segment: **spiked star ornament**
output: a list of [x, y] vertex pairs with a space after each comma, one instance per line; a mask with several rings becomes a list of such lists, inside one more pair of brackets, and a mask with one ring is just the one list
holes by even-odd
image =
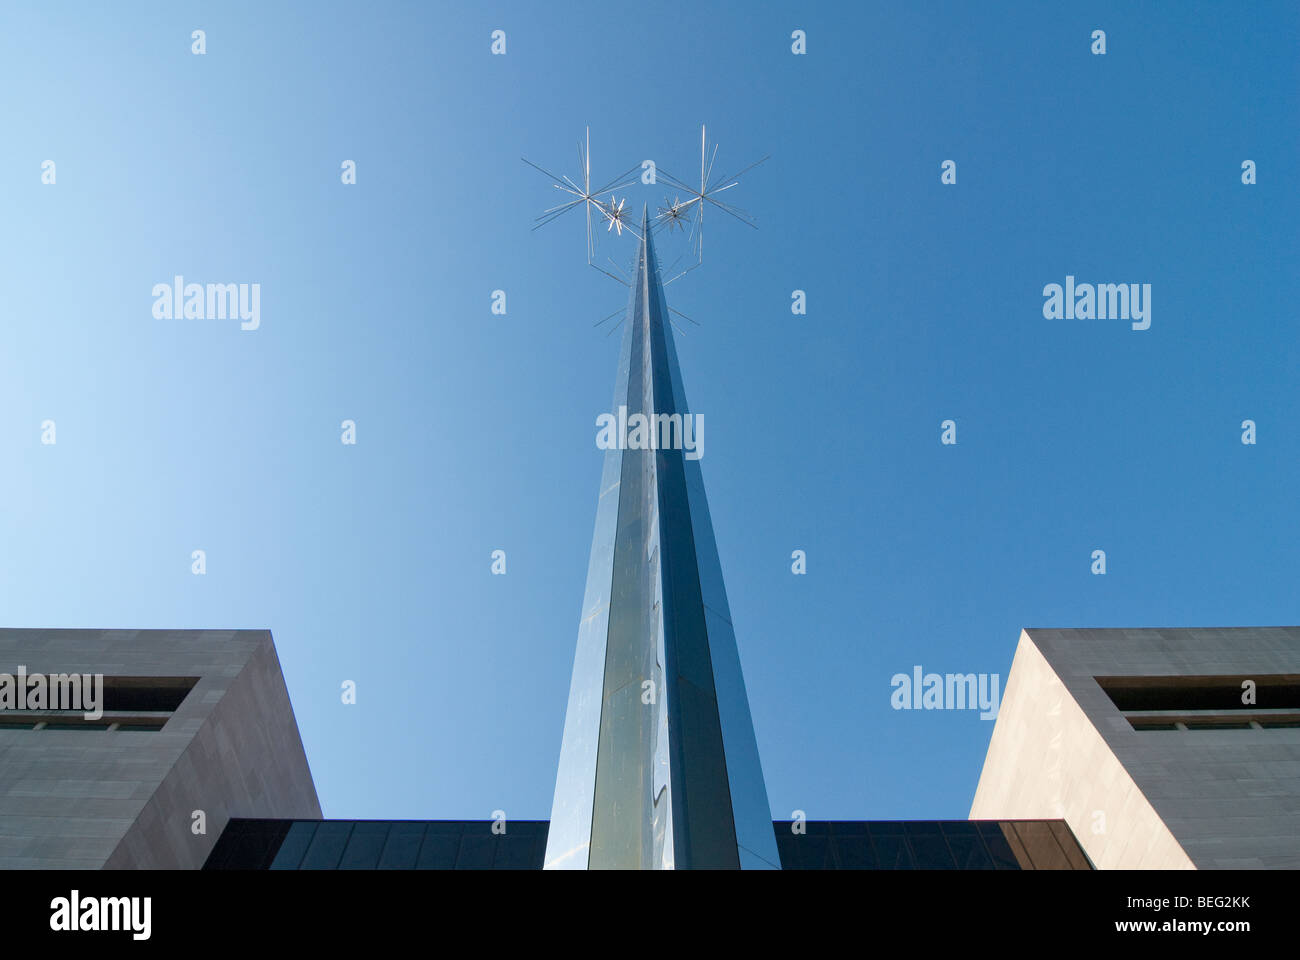
[[612, 194], [609, 203], [603, 207], [603, 212], [608, 222], [607, 232], [616, 230], [620, 237], [625, 226], [631, 231], [631, 227], [627, 224], [625, 208], [626, 198], [616, 202]]
[[702, 264], [703, 258], [703, 232], [705, 207], [711, 205], [753, 228], [757, 228], [757, 224], [748, 212], [720, 198], [719, 195], [737, 186], [741, 177], [765, 161], [767, 156], [744, 168], [737, 174], [714, 177], [713, 171], [719, 146], [707, 144], [705, 126], [701, 126], [701, 140], [700, 181], [698, 189], [659, 168], [658, 173], [669, 185], [687, 195], [687, 200], [675, 199], [668, 207], [658, 209], [657, 226], [667, 225], [670, 230], [689, 224], [694, 243], [697, 262], [665, 283], [669, 283]]
[[[671, 200], [667, 195], [652, 221], [644, 212], [638, 229], [624, 197], [620, 199], [615, 192], [639, 182], [639, 170], [651, 166], [649, 162], [631, 167], [604, 185], [592, 190], [590, 136], [589, 127], [578, 145], [579, 173], [576, 177], [557, 175], [525, 158], [524, 162], [549, 178], [553, 187], [563, 194], [560, 202], [548, 208], [535, 219], [534, 230], [550, 223], [579, 206], [586, 212], [587, 264], [627, 287], [634, 281], [612, 257], [604, 257], [611, 269], [597, 262], [596, 246], [599, 232], [592, 229], [593, 210], [597, 226], [603, 222], [607, 233], [621, 237], [625, 230], [639, 241], [646, 241], [648, 234], [666, 227], [670, 233], [680, 230], [688, 240], [687, 246], [666, 273], [672, 273], [677, 263], [693, 254], [695, 262], [663, 283], [670, 284], [703, 263], [703, 231], [705, 208], [711, 205], [753, 228], [757, 226], [750, 214], [719, 196], [738, 185], [740, 177], [767, 160], [766, 156], [733, 175], [714, 177], [714, 169], [718, 147], [707, 142], [706, 128], [702, 125], [699, 187], [695, 187], [657, 167], [657, 172], [674, 191]], [[696, 325], [700, 324], [671, 306], [669, 311]], [[615, 311], [593, 325], [601, 326], [619, 314]]]
[[687, 234], [692, 228], [692, 218], [690, 205], [693, 201], [682, 202], [679, 197], [674, 197], [670, 202], [665, 196], [665, 202], [667, 206], [658, 208], [657, 221], [668, 228], [669, 232], [679, 229]]
[[[620, 237], [624, 228], [635, 234], [624, 212], [624, 200], [615, 205], [613, 192], [638, 182], [639, 165], [634, 166], [607, 183], [593, 190], [591, 186], [591, 167], [590, 134], [587, 127], [585, 140], [578, 143], [580, 173], [576, 179], [565, 175], [557, 175], [525, 158], [520, 158], [527, 164], [551, 179], [552, 185], [564, 195], [561, 202], [547, 209], [535, 219], [534, 231], [550, 223], [571, 210], [582, 206], [586, 214], [587, 263], [608, 275], [614, 276], [594, 263], [596, 244], [592, 228], [592, 215], [593, 209], [601, 220], [609, 221], [609, 230], [616, 230]], [[600, 201], [597, 196], [610, 193], [609, 204]]]

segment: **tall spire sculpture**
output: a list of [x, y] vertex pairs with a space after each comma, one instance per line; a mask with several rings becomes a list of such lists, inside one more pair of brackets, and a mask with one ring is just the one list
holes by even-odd
[[[626, 433], [606, 449], [545, 859], [546, 868], [609, 869], [780, 868], [775, 837], [700, 465], [685, 443], [658, 443], [646, 450], [627, 443]], [[636, 413], [642, 414], [658, 438], [675, 435], [654, 425], [686, 422], [689, 414], [649, 218], [643, 211], [627, 306], [612, 411], [621, 432]]]

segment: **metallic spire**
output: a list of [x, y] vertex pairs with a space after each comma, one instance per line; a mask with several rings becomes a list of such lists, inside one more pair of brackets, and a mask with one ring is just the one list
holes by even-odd
[[[619, 441], [606, 451], [546, 855], [547, 868], [778, 868], [780, 863], [698, 457], [704, 435], [697, 419], [687, 435], [687, 405], [647, 213], [643, 213], [611, 413], [618, 423]], [[639, 449], [630, 423], [636, 414], [646, 416], [660, 442], [657, 449]]]

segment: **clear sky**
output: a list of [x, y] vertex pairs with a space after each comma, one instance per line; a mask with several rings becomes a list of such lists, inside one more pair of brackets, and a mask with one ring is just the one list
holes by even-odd
[[[700, 123], [719, 144], [719, 171], [772, 155], [728, 195], [755, 214], [761, 229], [711, 217], [704, 266], [668, 289], [668, 302], [702, 324], [677, 341], [689, 399], [708, 424], [703, 466], [773, 813], [842, 818], [965, 817], [994, 723], [968, 711], [893, 711], [890, 677], [913, 670], [1007, 674], [1022, 626], [1213, 626], [1300, 623], [1298, 230], [1300, 8], [1293, 3], [715, 4], [648, 4], [5, 4], [0, 16], [0, 291], [0, 624], [26, 627], [271, 628], [327, 817], [548, 817], [601, 471], [594, 417], [609, 409], [619, 341], [591, 325], [626, 302], [624, 289], [587, 267], [579, 213], [529, 232], [556, 192], [519, 157], [576, 173], [575, 143], [589, 124], [598, 180], [648, 159], [687, 179], [697, 170]], [[260, 328], [220, 319], [155, 319], [151, 289], [181, 274], [191, 283], [260, 283]], [[1076, 281], [1152, 284], [1150, 330], [1115, 319], [1044, 319], [1042, 289]], [[663, 184], [622, 191], [636, 209], [664, 201]], [[957, 445], [939, 443], [943, 420], [956, 421]], [[1106, 55], [1090, 53], [1092, 30], [1106, 30]], [[807, 551], [807, 575], [791, 574], [794, 549]], [[357, 444], [340, 443], [342, 420], [356, 421]], [[807, 315], [791, 314], [793, 290], [806, 290]], [[507, 552], [506, 575], [490, 574], [494, 549]], [[630, 263], [632, 240], [601, 248]], [[192, 30], [206, 30], [206, 54], [191, 54]], [[1257, 444], [1241, 443], [1243, 419], [1257, 422]], [[494, 29], [506, 31], [506, 55], [490, 54]], [[191, 574], [193, 550], [206, 550], [206, 575]], [[791, 53], [793, 30], [806, 30], [807, 54]], [[940, 183], [942, 161], [956, 162], [956, 185]], [[1095, 549], [1106, 551], [1107, 574], [1090, 573]], [[357, 704], [341, 703], [343, 680], [357, 683]], [[490, 313], [495, 289], [507, 293], [505, 316]], [[356, 162], [356, 185], [341, 184], [343, 161]], [[1257, 184], [1242, 184], [1242, 161], [1255, 161]]]

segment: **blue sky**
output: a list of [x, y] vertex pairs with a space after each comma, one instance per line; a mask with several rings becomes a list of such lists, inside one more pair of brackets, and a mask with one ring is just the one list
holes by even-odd
[[[761, 228], [711, 218], [705, 266], [667, 289], [670, 303], [703, 324], [677, 343], [689, 398], [708, 423], [704, 471], [774, 816], [845, 818], [965, 817], [993, 725], [971, 712], [891, 710], [890, 677], [904, 671], [1008, 673], [1020, 627], [1297, 624], [1300, 616], [1297, 220], [1299, 8], [1292, 4], [721, 4], [256, 4], [6, 5], [0, 16], [1, 157], [0, 620], [6, 627], [271, 628], [327, 817], [548, 817], [600, 476], [594, 417], [609, 408], [619, 339], [591, 326], [626, 301], [623, 288], [586, 267], [579, 214], [529, 232], [555, 193], [519, 156], [573, 173], [576, 141], [590, 124], [596, 179], [649, 159], [689, 179], [704, 122], [726, 170], [772, 154], [731, 193]], [[1138, 332], [1121, 320], [1044, 320], [1042, 288], [1065, 280], [1152, 284], [1152, 328]], [[262, 324], [153, 318], [151, 288], [179, 274], [191, 282], [260, 282]], [[624, 190], [634, 207], [663, 202], [664, 186]], [[507, 575], [490, 575], [492, 550], [507, 550]], [[341, 420], [356, 420], [358, 444], [340, 444]], [[808, 315], [791, 315], [792, 290], [807, 291]], [[940, 421], [952, 418], [959, 443], [940, 445]], [[492, 290], [507, 291], [507, 315], [490, 314]], [[492, 30], [506, 30], [507, 54], [489, 54]], [[1090, 574], [1092, 550], [1106, 550], [1108, 574]], [[792, 30], [807, 31], [807, 55], [790, 53]], [[793, 549], [807, 551], [807, 575], [790, 573]], [[1090, 54], [1092, 30], [1106, 30], [1107, 54]], [[341, 681], [357, 682], [358, 704], [341, 704]], [[1257, 421], [1258, 444], [1239, 442], [1245, 418]], [[191, 54], [191, 30], [206, 30], [206, 55]], [[192, 550], [206, 550], [207, 574], [191, 575]], [[343, 160], [356, 161], [357, 185], [339, 183]], [[57, 444], [40, 443], [43, 420], [56, 421]], [[940, 184], [940, 163], [952, 159], [958, 183]], [[1256, 161], [1258, 183], [1241, 184], [1245, 159]], [[43, 161], [56, 161], [56, 184], [41, 184]], [[630, 261], [630, 239], [601, 250]]]

